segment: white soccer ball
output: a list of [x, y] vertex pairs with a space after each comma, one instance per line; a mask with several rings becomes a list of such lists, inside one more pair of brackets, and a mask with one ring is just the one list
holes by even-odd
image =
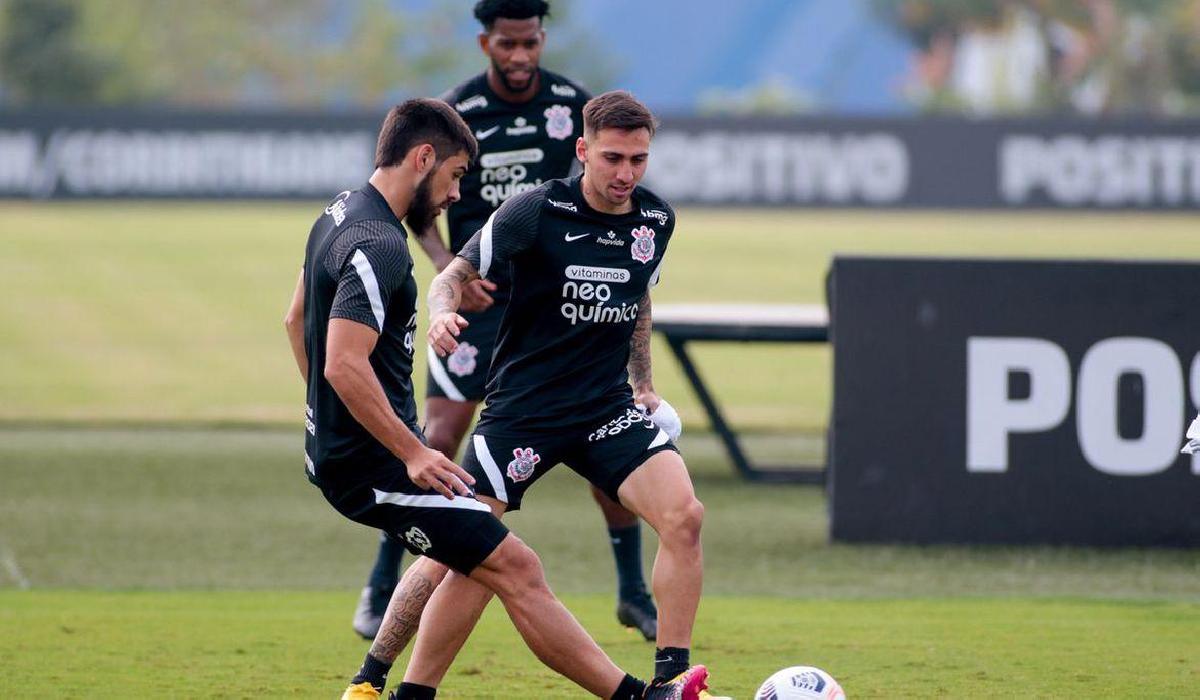
[[823, 670], [808, 666], [794, 666], [776, 672], [763, 682], [754, 696], [755, 700], [845, 700], [845, 694], [838, 682]]

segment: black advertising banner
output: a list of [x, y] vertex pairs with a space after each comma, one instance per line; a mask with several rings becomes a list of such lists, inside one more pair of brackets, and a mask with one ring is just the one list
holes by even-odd
[[115, 110], [107, 111], [0, 113], [0, 196], [39, 198], [309, 198], [325, 200], [345, 189], [360, 186], [373, 170], [374, 148], [382, 115], [349, 114], [136, 112]]
[[[646, 183], [673, 204], [768, 206], [854, 207], [1200, 209], [1200, 121], [1024, 119], [976, 120], [945, 118], [823, 118], [665, 118], [654, 143]], [[376, 136], [383, 113], [235, 113], [55, 110], [0, 112], [0, 197], [326, 198], [345, 188], [359, 184], [371, 167]]]
[[1195, 311], [1200, 294], [1200, 264], [837, 258], [829, 282], [834, 363], [834, 399], [829, 468], [832, 537], [843, 542], [1022, 543], [1195, 546], [1200, 543], [1200, 459], [1180, 454], [1186, 428], [1200, 405], [1200, 330]]

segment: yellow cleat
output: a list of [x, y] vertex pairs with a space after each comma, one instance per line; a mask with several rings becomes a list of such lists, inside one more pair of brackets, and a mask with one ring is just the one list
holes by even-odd
[[700, 700], [732, 700], [732, 698], [728, 696], [716, 696], [709, 693], [707, 689], [703, 689], [699, 691], [698, 698]]
[[350, 685], [341, 696], [341, 700], [378, 700], [381, 696], [381, 692], [377, 690], [368, 682], [357, 683]]

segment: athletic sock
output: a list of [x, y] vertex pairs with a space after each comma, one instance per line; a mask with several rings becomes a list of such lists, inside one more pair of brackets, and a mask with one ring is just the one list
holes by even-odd
[[660, 649], [656, 649], [655, 658], [655, 680], [670, 680], [687, 670], [690, 666], [689, 655], [689, 648], [667, 647]]
[[405, 550], [400, 542], [382, 532], [376, 560], [367, 584], [376, 591], [386, 592], [388, 599], [398, 582], [400, 564]]
[[436, 688], [413, 683], [402, 682], [396, 692], [396, 700], [433, 700], [436, 695]]
[[353, 684], [368, 682], [381, 693], [386, 685], [387, 675], [392, 666], [392, 663], [380, 661], [368, 653], [357, 675], [355, 675], [351, 682]]
[[645, 691], [646, 683], [626, 673], [617, 689], [611, 697], [611, 700], [641, 700]]
[[608, 529], [618, 575], [618, 592], [620, 600], [634, 600], [646, 594], [642, 565], [641, 551], [640, 524], [635, 522], [632, 526]]

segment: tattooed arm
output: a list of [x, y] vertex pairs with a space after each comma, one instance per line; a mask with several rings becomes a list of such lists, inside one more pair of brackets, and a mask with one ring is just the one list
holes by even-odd
[[650, 344], [652, 329], [651, 299], [648, 290], [638, 304], [638, 315], [633, 335], [630, 344], [630, 355], [627, 367], [629, 376], [633, 389], [635, 402], [643, 404], [650, 413], [658, 407], [660, 400], [654, 389], [652, 378]]
[[462, 297], [462, 290], [466, 284], [479, 277], [478, 271], [469, 261], [461, 257], [457, 257], [440, 273], [432, 281], [428, 294], [428, 305], [430, 316], [429, 341], [439, 356], [446, 356], [457, 348], [457, 336], [469, 323], [457, 313]]

